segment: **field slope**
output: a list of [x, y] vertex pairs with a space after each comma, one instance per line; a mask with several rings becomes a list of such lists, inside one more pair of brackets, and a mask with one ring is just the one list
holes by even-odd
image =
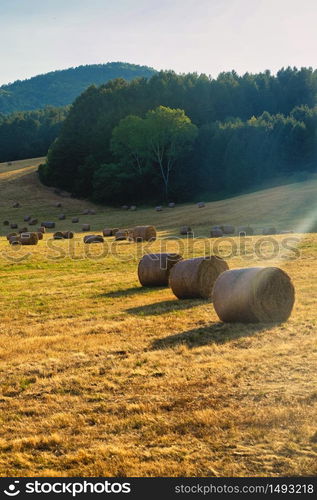
[[[317, 429], [315, 420], [317, 399], [316, 357], [317, 235], [309, 232], [315, 217], [316, 179], [208, 204], [201, 210], [191, 203], [158, 213], [148, 208], [130, 212], [96, 206], [84, 201], [59, 197], [53, 190], [40, 185], [35, 170], [41, 159], [0, 165], [0, 193], [1, 232], [0, 243], [0, 429], [0, 475], [25, 476], [47, 475], [174, 476], [256, 476], [312, 475], [317, 473]], [[197, 300], [178, 301], [169, 289], [143, 289], [139, 287], [136, 272], [137, 260], [148, 250], [181, 251], [184, 256], [198, 256], [215, 252], [227, 257], [229, 266], [279, 265], [290, 274], [296, 288], [296, 302], [290, 321], [279, 325], [228, 325], [220, 323], [210, 302]], [[105, 245], [83, 245], [81, 232], [72, 241], [52, 241], [48, 233], [38, 246], [12, 250], [3, 236], [9, 231], [1, 222], [6, 219], [22, 226], [24, 215], [55, 220], [59, 229], [81, 229], [81, 223], [89, 222], [96, 233], [106, 226], [128, 227], [149, 222], [158, 226], [160, 239], [150, 245], [108, 241]], [[262, 227], [275, 226], [280, 230], [300, 231], [290, 235], [277, 235], [272, 243], [257, 235], [243, 243], [236, 237], [219, 241], [206, 238], [210, 225], [223, 223], [251, 224], [259, 234]], [[191, 224], [197, 238], [188, 240], [175, 238], [182, 224]], [[85, 208], [95, 208], [95, 216], [80, 215]], [[73, 215], [80, 216], [80, 224], [70, 224]], [[58, 221], [59, 212], [67, 215], [66, 221]], [[14, 201], [19, 201], [22, 208], [11, 208]], [[53, 206], [59, 200], [63, 208]]]

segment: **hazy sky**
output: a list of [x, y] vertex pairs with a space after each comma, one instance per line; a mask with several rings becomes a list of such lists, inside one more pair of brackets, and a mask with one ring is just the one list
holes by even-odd
[[0, 0], [0, 59], [1, 63], [0, 84], [54, 70], [86, 64], [122, 61], [148, 65], [158, 69], [173, 69], [178, 72], [202, 72], [216, 76], [219, 72], [234, 69], [241, 73], [248, 71], [255, 72], [270, 69], [274, 72], [282, 66], [317, 66], [317, 0]]

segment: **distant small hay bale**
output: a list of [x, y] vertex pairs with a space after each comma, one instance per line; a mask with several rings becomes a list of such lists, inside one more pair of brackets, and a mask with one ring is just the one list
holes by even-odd
[[7, 165], [10, 166], [12, 165], [12, 162], [7, 162]]
[[61, 202], [57, 202], [53, 205], [57, 208], [58, 208], [62, 207], [62, 203]]
[[38, 232], [40, 232], [44, 234], [46, 231], [45, 227], [42, 226], [38, 228]]
[[224, 232], [223, 233], [227, 235], [234, 234], [235, 232], [235, 227], [232, 225], [223, 225], [219, 227], [221, 228], [220, 229]]
[[173, 292], [179, 299], [196, 298], [211, 299], [213, 286], [216, 280], [221, 273], [229, 269], [227, 262], [216, 256], [211, 256], [209, 257], [202, 257], [183, 260], [180, 261], [172, 267], [170, 274], [169, 283]]
[[26, 232], [20, 234], [20, 243], [23, 245], [37, 245], [39, 240], [38, 233], [36, 232]]
[[110, 228], [107, 228], [103, 229], [103, 236], [105, 237], [109, 237], [113, 236], [113, 230]]
[[86, 244], [99, 243], [103, 243], [104, 241], [104, 240], [103, 236], [99, 235], [86, 235], [83, 239], [84, 243]]
[[10, 226], [11, 229], [17, 229], [18, 228], [18, 224], [14, 223], [11, 223]]
[[58, 217], [59, 220], [65, 220], [66, 219], [66, 215], [64, 214], [60, 214]]
[[262, 230], [262, 234], [265, 235], [275, 235], [277, 233], [277, 229], [274, 227], [268, 227], [270, 228], [265, 228]]
[[64, 231], [66, 232], [62, 232], [64, 240], [65, 239], [73, 239], [74, 235], [75, 234], [71, 231]]
[[192, 228], [189, 226], [182, 226], [180, 229], [180, 235], [192, 235], [193, 233]]
[[27, 215], [29, 216], [24, 216], [24, 222], [27, 222], [31, 220], [31, 216]]
[[197, 205], [198, 208], [204, 208], [205, 207], [205, 203], [203, 202], [198, 202]]
[[8, 220], [4, 220], [3, 223], [4, 224], [2, 225], [9, 226], [10, 222]]
[[12, 232], [10, 233], [6, 236], [6, 237], [8, 241], [12, 238], [15, 237], [19, 236], [20, 235], [16, 232]]
[[162, 211], [163, 211], [163, 207], [161, 206], [157, 206], [156, 205], [155, 210], [159, 212]]
[[290, 315], [292, 310], [295, 298], [295, 290], [290, 278], [285, 272], [276, 267], [255, 267], [253, 268], [246, 268], [236, 269], [224, 272], [216, 281], [213, 292], [213, 297], [214, 307], [220, 319], [225, 322], [251, 323], [266, 322], [279, 322], [286, 321]]
[[175, 203], [174, 202], [170, 202], [168, 205], [169, 208], [175, 208]]
[[72, 218], [72, 223], [79, 223], [79, 218], [75, 217]]
[[50, 229], [55, 228], [55, 222], [49, 221], [44, 221], [46, 222], [41, 222], [41, 227], [43, 227], [47, 229]]
[[43, 238], [43, 233], [39, 231], [37, 232], [38, 238], [38, 240], [42, 240]]
[[122, 205], [121, 208], [123, 210], [128, 210], [129, 208], [129, 206], [127, 205]]
[[90, 224], [83, 224], [82, 227], [82, 231], [90, 231]]
[[89, 215], [89, 209], [85, 209], [84, 211], [83, 209], [82, 215]]
[[221, 228], [216, 226], [212, 228], [210, 234], [211, 238], [216, 238], [225, 236]]
[[252, 227], [248, 226], [241, 226], [239, 227], [238, 227], [237, 231], [240, 236], [252, 236], [254, 233], [254, 231]]
[[21, 206], [19, 202], [15, 202], [12, 206], [12, 208], [20, 208]]
[[29, 225], [34, 225], [38, 224], [38, 219], [34, 218], [35, 219], [31, 219], [29, 222]]
[[155, 286], [168, 286], [168, 283], [170, 271], [174, 265], [182, 259], [181, 255], [174, 253], [163, 253], [159, 254], [147, 254], [143, 256], [139, 263], [138, 268], [138, 277], [140, 282], [142, 286], [146, 286], [150, 287]]
[[152, 241], [156, 240], [157, 233], [155, 227], [150, 225], [146, 225], [148, 226], [136, 226], [132, 231], [132, 235], [131, 233], [132, 238], [135, 242]]
[[59, 231], [55, 232], [53, 235], [53, 239], [56, 240], [64, 239], [64, 237], [63, 232]]
[[136, 211], [137, 207], [135, 205], [131, 205], [133, 206], [130, 206], [130, 210], [132, 211]]
[[114, 234], [116, 242], [117, 241], [127, 240], [129, 236], [129, 230], [127, 229], [123, 229], [119, 230]]

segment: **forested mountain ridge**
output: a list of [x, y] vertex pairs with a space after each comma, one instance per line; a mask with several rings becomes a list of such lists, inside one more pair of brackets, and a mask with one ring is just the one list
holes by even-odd
[[[125, 202], [159, 201], [163, 200], [163, 185], [165, 181], [164, 162], [153, 156], [153, 137], [160, 141], [163, 136], [162, 116], [182, 116], [183, 123], [189, 120], [196, 128], [195, 137], [174, 162], [174, 167], [169, 173], [168, 198], [181, 201], [192, 199], [202, 193], [227, 195], [245, 191], [274, 179], [315, 172], [317, 160], [317, 71], [310, 68], [283, 68], [275, 76], [268, 72], [239, 76], [236, 72], [222, 73], [215, 79], [203, 75], [191, 74], [179, 75], [173, 72], [159, 72], [149, 79], [140, 79], [129, 82], [118, 79], [101, 86], [88, 88], [73, 104], [57, 139], [49, 150], [47, 164], [40, 169], [40, 176], [44, 183], [71, 191], [74, 195], [89, 197], [99, 202], [117, 204]], [[158, 118], [155, 126], [152, 119], [152, 138], [146, 139], [147, 128], [142, 135], [142, 128], [154, 115]], [[170, 162], [169, 152], [173, 149], [170, 142], [165, 150], [165, 166]], [[166, 123], [173, 130], [172, 121]]]
[[129, 81], [138, 77], [144, 77], [149, 78], [155, 73], [154, 69], [144, 66], [120, 62], [110, 62], [112, 63], [80, 66], [78, 67], [55, 71], [33, 77], [29, 79], [16, 81], [10, 84], [0, 86], [0, 113], [6, 114], [18, 111], [32, 110], [39, 109], [49, 106], [59, 107], [69, 105], [87, 88], [92, 84], [99, 85], [115, 78], [123, 78]]

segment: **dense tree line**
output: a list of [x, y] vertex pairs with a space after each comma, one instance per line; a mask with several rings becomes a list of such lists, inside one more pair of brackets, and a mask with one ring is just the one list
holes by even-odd
[[51, 143], [55, 140], [67, 115], [68, 108], [46, 108], [46, 109], [35, 111], [14, 113], [10, 115], [0, 115], [0, 162], [45, 156]]
[[0, 86], [0, 113], [7, 114], [18, 111], [39, 109], [49, 106], [59, 107], [71, 104], [74, 100], [79, 95], [92, 84], [98, 85], [103, 84], [112, 79], [119, 78], [123, 78], [128, 81], [138, 77], [151, 77], [155, 72], [152, 68], [120, 62], [114, 62], [112, 63], [81, 66], [52, 72], [9, 84]]
[[155, 162], [141, 175], [135, 175], [133, 162], [117, 154], [113, 145], [113, 134], [121, 120], [132, 115], [144, 119], [149, 111], [162, 106], [173, 109], [183, 110], [188, 119], [199, 129], [194, 145], [178, 158], [178, 163], [171, 173], [169, 195], [177, 200], [187, 200], [205, 192], [210, 196], [230, 194], [251, 188], [273, 178], [291, 176], [299, 172], [310, 172], [315, 169], [316, 161], [317, 113], [315, 106], [317, 91], [317, 72], [310, 69], [285, 68], [273, 75], [268, 71], [258, 74], [247, 74], [240, 76], [234, 72], [220, 74], [217, 79], [195, 74], [178, 75], [173, 72], [159, 72], [149, 80], [142, 78], [129, 82], [117, 79], [99, 87], [92, 86], [76, 99], [70, 110], [59, 136], [50, 149], [47, 163], [40, 170], [42, 182], [69, 190], [77, 196], [89, 197], [103, 203], [118, 203], [163, 200], [163, 183], [155, 168]]

